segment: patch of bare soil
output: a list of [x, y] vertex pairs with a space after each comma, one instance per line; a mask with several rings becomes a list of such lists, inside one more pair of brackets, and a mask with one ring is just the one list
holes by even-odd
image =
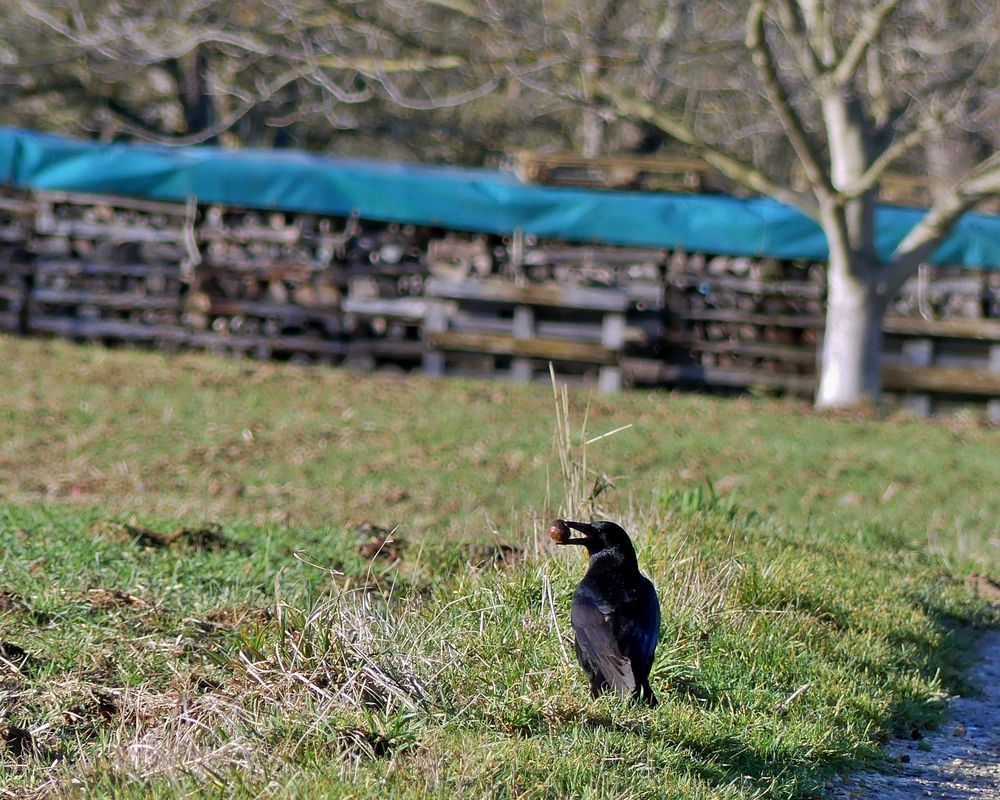
[[31, 663], [32, 658], [21, 646], [9, 641], [0, 641], [0, 668], [5, 668], [15, 672], [21, 672]]
[[522, 549], [505, 543], [495, 544], [477, 544], [469, 546], [465, 552], [467, 562], [475, 568], [480, 569], [490, 566], [507, 567], [524, 560], [524, 553]]
[[163, 548], [181, 546], [196, 550], [218, 551], [243, 548], [223, 534], [221, 526], [214, 524], [196, 528], [181, 528], [171, 532], [161, 532], [145, 527], [108, 521], [100, 521], [90, 526], [90, 535], [120, 544], [135, 543], [148, 548]]
[[142, 598], [117, 589], [91, 588], [79, 594], [79, 599], [87, 603], [93, 608], [98, 610], [107, 611], [119, 608], [128, 608], [140, 611], [149, 609], [149, 603]]
[[888, 753], [901, 766], [893, 774], [865, 773], [835, 780], [830, 787], [830, 796], [842, 800], [910, 800], [914, 798], [938, 798], [944, 800], [1000, 800], [1000, 630], [994, 630], [985, 635], [981, 648], [981, 660], [970, 675], [970, 682], [983, 693], [977, 696], [953, 698], [950, 703], [948, 719], [938, 732], [918, 741], [898, 739], [887, 744]]
[[203, 618], [195, 619], [194, 624], [201, 630], [207, 633], [223, 630], [235, 630], [244, 625], [254, 624], [264, 626], [274, 619], [273, 609], [252, 606], [248, 604], [241, 604], [229, 606], [222, 606], [208, 612]]
[[28, 607], [27, 604], [21, 596], [13, 592], [4, 590], [0, 592], [0, 615], [7, 613], [13, 613], [26, 611]]
[[981, 599], [994, 606], [1000, 607], [1000, 584], [993, 580], [987, 576], [979, 574], [972, 574], [967, 577], [964, 584], [971, 590], [974, 596]]
[[30, 757], [34, 750], [34, 740], [29, 730], [14, 724], [8, 724], [0, 727], [0, 739], [8, 752], [15, 760], [21, 761]]
[[395, 536], [389, 529], [366, 522], [356, 528], [356, 534], [359, 540], [358, 553], [368, 560], [382, 560], [394, 563], [401, 560], [406, 543], [403, 539]]

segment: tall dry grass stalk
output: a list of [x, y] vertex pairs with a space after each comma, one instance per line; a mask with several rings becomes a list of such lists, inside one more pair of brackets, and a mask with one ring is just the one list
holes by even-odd
[[608, 432], [588, 439], [587, 430], [589, 415], [589, 403], [585, 409], [578, 436], [574, 435], [571, 420], [568, 386], [557, 382], [552, 363], [549, 367], [553, 394], [555, 418], [554, 444], [559, 460], [563, 492], [563, 498], [559, 511], [562, 518], [577, 519], [599, 515], [603, 510], [601, 499], [614, 484], [603, 474], [588, 467], [588, 446], [632, 427], [631, 423]]

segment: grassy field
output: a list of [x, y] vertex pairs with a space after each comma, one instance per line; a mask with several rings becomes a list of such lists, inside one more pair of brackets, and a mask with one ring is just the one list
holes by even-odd
[[[997, 622], [997, 612], [971, 596], [963, 580], [974, 572], [1000, 579], [1000, 432], [961, 421], [819, 417], [797, 403], [636, 392], [609, 399], [569, 392], [570, 444], [559, 447], [551, 388], [401, 378], [1, 339], [0, 423], [0, 796], [233, 797], [814, 797], [832, 772], [878, 761], [879, 742], [935, 723], [946, 694], [959, 690], [977, 627]], [[634, 535], [643, 569], [657, 584], [665, 616], [652, 681], [662, 703], [654, 712], [609, 698], [591, 702], [572, 653], [568, 602], [585, 562], [543, 540], [546, 521], [567, 509], [617, 519]], [[379, 551], [378, 527], [396, 531]], [[583, 447], [581, 441], [631, 426]]]

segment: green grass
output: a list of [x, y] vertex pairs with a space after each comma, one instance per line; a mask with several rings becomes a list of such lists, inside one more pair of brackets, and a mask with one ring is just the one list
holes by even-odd
[[[608, 399], [573, 392], [570, 405], [576, 441], [586, 415], [588, 437], [632, 425], [589, 446], [584, 491], [565, 497], [550, 389], [455, 381], [432, 381], [76, 347], [65, 344], [0, 340], [0, 475], [6, 501], [0, 513], [0, 641], [9, 643], [0, 675], [0, 797], [51, 791], [67, 795], [256, 797], [813, 797], [833, 772], [876, 762], [884, 736], [935, 724], [945, 695], [960, 689], [976, 628], [997, 618], [962, 587], [970, 571], [998, 575], [997, 432], [970, 423], [823, 417], [790, 402], [636, 392]], [[591, 702], [572, 653], [568, 600], [585, 564], [544, 540], [544, 525], [568, 501], [595, 506], [630, 529], [663, 603], [664, 621], [652, 681], [662, 702], [654, 712], [609, 697]], [[156, 548], [123, 538], [121, 523], [165, 531], [219, 522], [225, 540], [213, 550], [191, 542]], [[361, 556], [355, 527], [365, 522], [392, 528], [406, 542], [398, 562]], [[509, 564], [484, 564], [483, 544], [517, 546], [524, 556]], [[590, 499], [593, 484], [614, 486]]]

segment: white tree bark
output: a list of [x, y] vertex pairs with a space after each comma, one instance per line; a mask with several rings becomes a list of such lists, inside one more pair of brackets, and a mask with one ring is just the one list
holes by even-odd
[[849, 407], [877, 401], [880, 389], [880, 369], [882, 308], [870, 280], [859, 274], [857, 259], [847, 248], [831, 246], [828, 270], [828, 291], [825, 328], [819, 367], [820, 377], [815, 405], [828, 408]]
[[[873, 281], [877, 268], [874, 244], [874, 193], [870, 191], [845, 201], [824, 202], [819, 221], [826, 235], [829, 248], [826, 321], [820, 364], [816, 404], [820, 407], [849, 407], [878, 401], [880, 388], [881, 322], [883, 305], [879, 301]], [[841, 193], [858, 182], [869, 168], [871, 147], [863, 116], [857, 107], [835, 90], [823, 98], [822, 108], [829, 146], [830, 180], [834, 191]]]

